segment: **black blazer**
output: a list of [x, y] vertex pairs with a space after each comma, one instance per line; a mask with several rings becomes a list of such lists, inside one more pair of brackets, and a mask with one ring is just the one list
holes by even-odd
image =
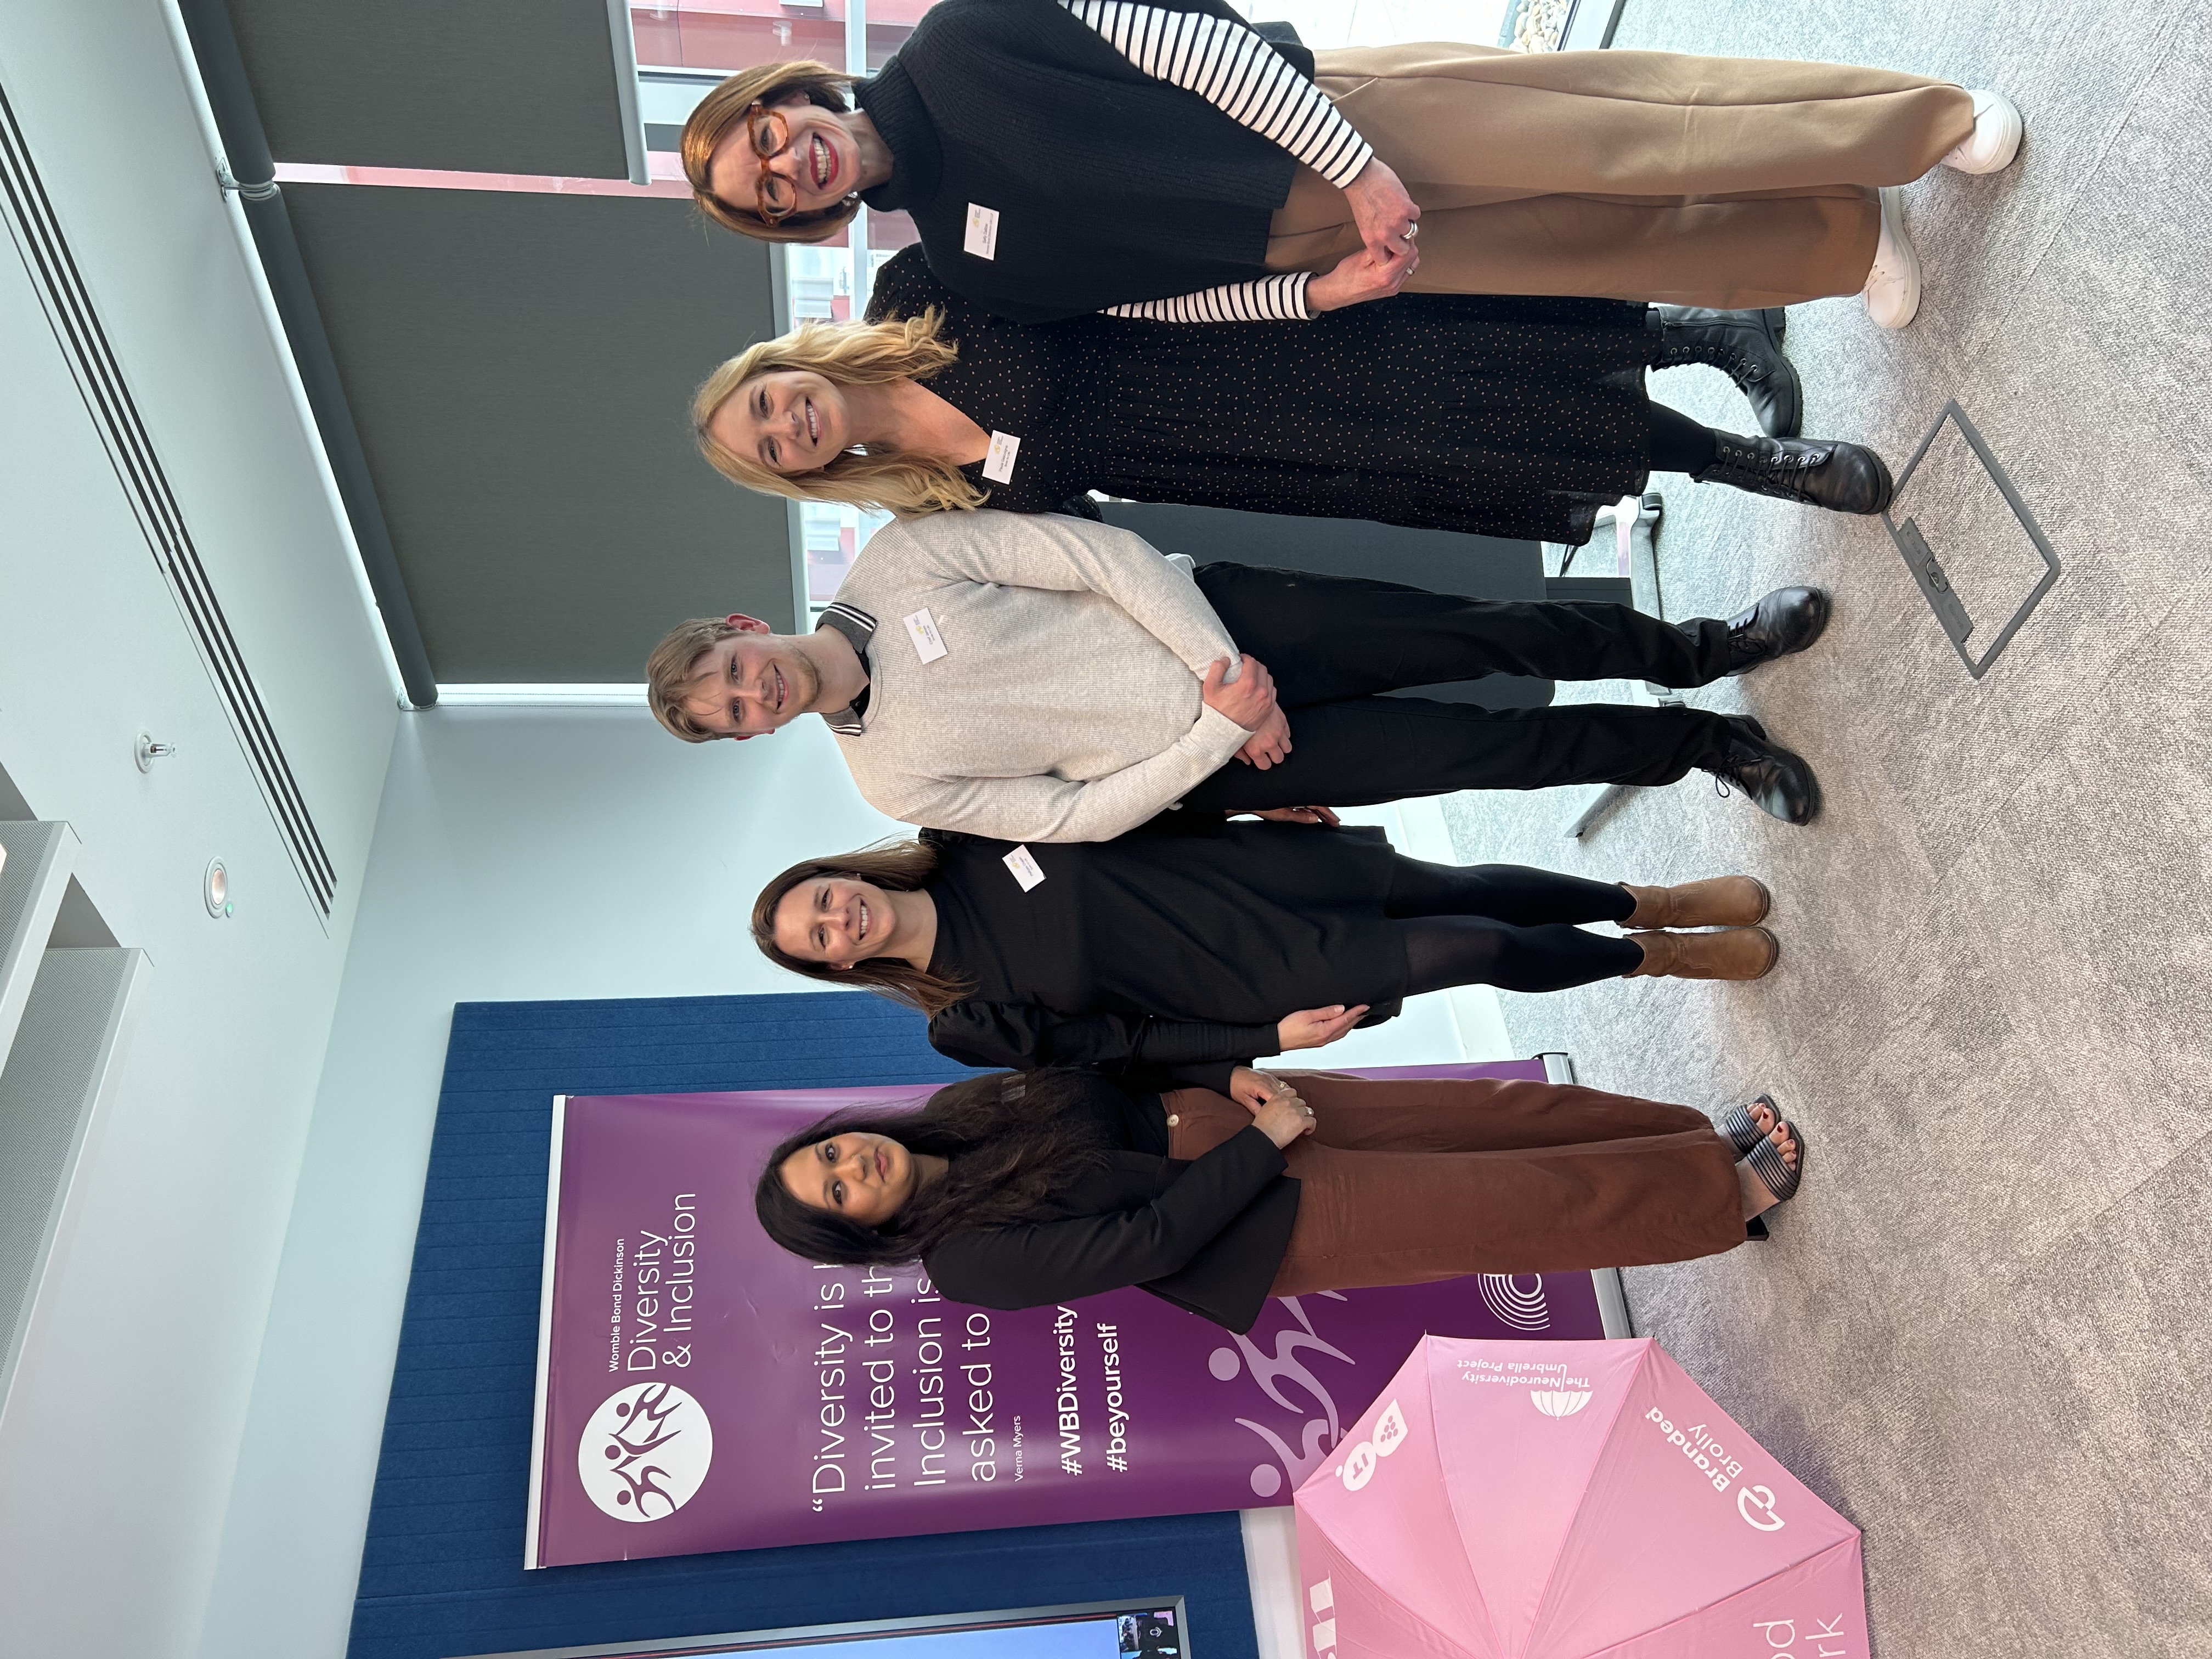
[[[1286, 200], [1297, 163], [1291, 155], [1197, 94], [1146, 75], [1106, 40], [1052, 0], [939, 0], [874, 79], [860, 83], [854, 96], [892, 152], [893, 176], [861, 198], [872, 208], [910, 213], [931, 269], [946, 286], [991, 313], [1023, 323], [1050, 320], [1263, 276], [1270, 215]], [[990, 259], [965, 251], [969, 204], [999, 213], [997, 245]], [[1218, 0], [1147, 0], [1164, 9], [1206, 13], [1250, 26]], [[1314, 72], [1310, 52], [1273, 37], [1270, 46], [1308, 79]]]
[[[939, 1052], [967, 1066], [1027, 1071], [1055, 1066], [1091, 1068], [1120, 1076], [1143, 1069], [1250, 1063], [1255, 1057], [1279, 1052], [1276, 1022], [1250, 1024], [1172, 1018], [1146, 1013], [1062, 1012], [1036, 1001], [1003, 1001], [970, 995], [929, 1017], [927, 1039]], [[1191, 840], [1220, 837], [1227, 827], [1219, 815], [1169, 810], [1127, 835]], [[1010, 845], [964, 833], [924, 828], [918, 838], [939, 851], [968, 845], [988, 847], [996, 854]], [[1348, 826], [1329, 832], [1332, 840], [1389, 848], [1386, 833], [1375, 826]], [[1359, 1024], [1362, 1028], [1389, 1021], [1402, 1012], [1402, 999], [1377, 997]]]
[[1299, 1182], [1286, 1175], [1284, 1154], [1256, 1127], [1243, 1130], [1206, 1155], [1189, 1163], [1127, 1150], [1109, 1152], [1104, 1168], [1070, 1186], [1054, 1218], [955, 1235], [923, 1258], [929, 1277], [949, 1299], [1005, 1310], [1053, 1304], [1133, 1285], [1236, 1333], [1248, 1332], [1258, 1319], [1289, 1241], [1299, 1200]]
[[1034, 1003], [1007, 1003], [968, 997], [929, 1018], [927, 1038], [937, 1051], [967, 1066], [1025, 1071], [1055, 1066], [1093, 1067], [1117, 1074], [1136, 1066], [1177, 1066], [1220, 1062], [1248, 1065], [1256, 1055], [1274, 1054], [1279, 1048], [1276, 1025], [1239, 1025], [1112, 1013], [1065, 1015]]

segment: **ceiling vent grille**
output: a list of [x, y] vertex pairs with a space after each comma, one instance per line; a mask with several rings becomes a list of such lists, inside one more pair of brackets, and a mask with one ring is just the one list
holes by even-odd
[[323, 919], [328, 919], [335, 896], [336, 872], [208, 575], [86, 288], [4, 89], [0, 88], [0, 208], [152, 555], [188, 627], [305, 888]]

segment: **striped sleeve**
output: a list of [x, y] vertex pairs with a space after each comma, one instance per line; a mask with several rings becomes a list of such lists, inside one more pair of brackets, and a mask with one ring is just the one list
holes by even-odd
[[1178, 323], [1198, 323], [1309, 319], [1304, 294], [1310, 274], [1298, 271], [1224, 285], [1188, 295], [1109, 307], [1103, 315]]
[[1059, 0], [1064, 8], [1109, 43], [1145, 74], [1196, 93], [1251, 130], [1275, 143], [1331, 183], [1343, 188], [1357, 177], [1372, 155], [1370, 148], [1318, 87], [1298, 74], [1263, 38], [1237, 24], [1204, 13], [1169, 11], [1126, 0]]

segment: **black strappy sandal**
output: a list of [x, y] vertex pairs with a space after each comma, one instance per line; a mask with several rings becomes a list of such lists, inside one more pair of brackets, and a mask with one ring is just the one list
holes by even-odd
[[[1796, 1145], [1797, 1164], [1793, 1169], [1771, 1139], [1762, 1136], [1742, 1158], [1773, 1195], [1778, 1206], [1793, 1198], [1800, 1188], [1809, 1147], [1805, 1137], [1796, 1126], [1783, 1117], [1770, 1097], [1761, 1096], [1753, 1103], [1765, 1103], [1776, 1115], [1777, 1127], [1785, 1129]], [[1747, 1239], [1765, 1239], [1770, 1237], [1762, 1215], [1746, 1221]]]
[[1764, 1104], [1779, 1124], [1783, 1116], [1770, 1094], [1762, 1093], [1747, 1103], [1730, 1107], [1720, 1118], [1717, 1126], [1718, 1132], [1731, 1143], [1738, 1160], [1742, 1160], [1771, 1130], [1760, 1130], [1749, 1113], [1751, 1106]]

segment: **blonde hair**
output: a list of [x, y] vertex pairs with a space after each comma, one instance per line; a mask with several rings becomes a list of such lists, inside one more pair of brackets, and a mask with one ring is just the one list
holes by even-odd
[[773, 223], [763, 219], [753, 206], [726, 204], [713, 193], [708, 175], [714, 148], [732, 131], [744, 126], [747, 112], [755, 101], [771, 106], [800, 94], [818, 106], [842, 114], [851, 107], [846, 92], [857, 78], [810, 59], [754, 66], [730, 76], [705, 96], [687, 119], [680, 138], [680, 159], [696, 204], [705, 216], [728, 229], [764, 241], [810, 243], [826, 240], [850, 222], [857, 208], [857, 197], [849, 197], [836, 207], [790, 216]]
[[718, 735], [700, 727], [683, 706], [696, 676], [695, 671], [701, 657], [720, 642], [744, 630], [722, 617], [691, 618], [678, 625], [653, 648], [646, 665], [647, 699], [651, 712], [664, 729], [687, 743], [713, 742]]
[[696, 394], [691, 413], [701, 453], [726, 478], [755, 491], [802, 501], [833, 501], [890, 512], [902, 517], [980, 507], [988, 497], [958, 470], [942, 460], [908, 451], [847, 450], [820, 468], [797, 476], [775, 472], [753, 456], [726, 448], [712, 436], [711, 423], [725, 404], [752, 380], [776, 371], [811, 371], [836, 386], [880, 386], [902, 380], [925, 380], [957, 360], [957, 343], [940, 337], [941, 313], [933, 307], [917, 317], [873, 324], [808, 322], [781, 338], [755, 345], [716, 368]]

